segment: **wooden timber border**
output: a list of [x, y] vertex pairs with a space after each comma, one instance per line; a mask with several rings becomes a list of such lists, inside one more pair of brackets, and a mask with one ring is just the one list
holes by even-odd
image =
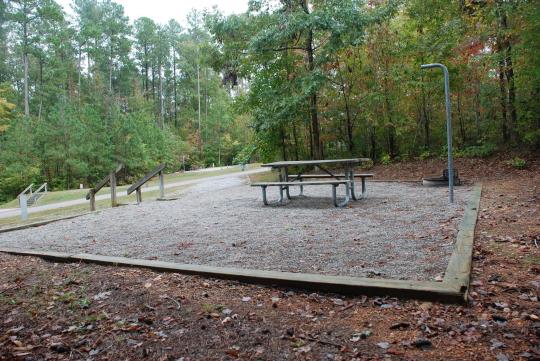
[[467, 300], [472, 259], [474, 236], [481, 195], [482, 185], [476, 185], [473, 189], [471, 198], [465, 210], [451, 257], [442, 282], [381, 279], [285, 272], [210, 266], [167, 262], [160, 261], [96, 255], [90, 254], [76, 254], [57, 252], [8, 248], [0, 248], [0, 252], [18, 255], [35, 256], [61, 262], [82, 262], [116, 266], [149, 268], [156, 271], [173, 272], [240, 281], [251, 283], [290, 287], [335, 293], [373, 295], [385, 295], [406, 298], [424, 299], [452, 303], [461, 303]]

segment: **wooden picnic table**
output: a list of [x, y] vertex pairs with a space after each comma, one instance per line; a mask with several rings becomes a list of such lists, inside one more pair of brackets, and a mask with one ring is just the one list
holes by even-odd
[[[261, 183], [252, 184], [255, 186], [261, 186], [263, 189], [263, 200], [266, 205], [266, 186], [279, 186], [280, 190], [280, 197], [279, 204], [283, 203], [283, 189], [288, 199], [292, 199], [289, 188], [292, 186], [300, 186], [300, 196], [303, 196], [303, 187], [306, 185], [316, 185], [329, 184], [333, 185], [333, 192], [334, 204], [337, 206], [343, 206], [348, 203], [351, 196], [354, 201], [358, 199], [355, 193], [354, 177], [355, 179], [354, 167], [362, 163], [370, 161], [370, 158], [352, 158], [348, 159], [307, 160], [297, 161], [281, 161], [264, 164], [262, 166], [278, 170], [279, 174], [279, 182]], [[327, 174], [320, 175], [304, 175], [300, 172], [293, 176], [289, 175], [289, 167], [315, 167]], [[336, 203], [336, 189], [339, 184], [344, 184], [346, 190], [345, 201], [341, 203]], [[334, 165], [344, 170], [344, 174], [334, 173], [325, 167], [328, 165]], [[303, 182], [307, 178], [326, 178], [330, 181]], [[373, 175], [358, 175], [362, 177], [362, 191], [365, 192], [365, 178]]]

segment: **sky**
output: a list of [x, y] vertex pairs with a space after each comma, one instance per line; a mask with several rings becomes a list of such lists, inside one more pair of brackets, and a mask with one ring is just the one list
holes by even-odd
[[[140, 17], [145, 16], [150, 18], [159, 23], [164, 24], [173, 18], [183, 25], [186, 25], [186, 17], [192, 8], [202, 10], [206, 8], [210, 9], [215, 5], [226, 15], [234, 13], [241, 13], [246, 11], [248, 0], [151, 0], [112, 0], [115, 2], [123, 5], [125, 13], [132, 21]], [[71, 0], [57, 0], [58, 3], [62, 5], [68, 14], [71, 13], [70, 8]]]

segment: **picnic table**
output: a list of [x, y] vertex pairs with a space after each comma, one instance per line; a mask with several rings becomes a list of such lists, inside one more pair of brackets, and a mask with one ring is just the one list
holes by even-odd
[[[279, 182], [262, 182], [250, 184], [255, 187], [261, 187], [263, 195], [263, 201], [265, 205], [269, 205], [267, 198], [266, 191], [268, 187], [279, 187], [279, 192], [280, 196], [278, 204], [284, 204], [284, 195], [290, 200], [293, 198], [290, 193], [290, 187], [296, 186], [300, 187], [300, 192], [299, 196], [303, 196], [304, 186], [331, 185], [333, 202], [336, 207], [344, 207], [349, 203], [350, 199], [357, 200], [364, 197], [366, 193], [365, 179], [373, 176], [373, 174], [354, 174], [354, 167], [361, 163], [370, 161], [370, 158], [352, 158], [348, 159], [309, 160], [299, 161], [280, 161], [271, 163], [263, 164], [262, 167], [269, 167], [278, 171], [279, 177]], [[323, 174], [302, 174], [302, 172], [293, 175], [289, 174], [289, 167], [314, 167], [324, 172]], [[355, 177], [361, 178], [362, 182], [362, 197], [357, 197], [355, 190]], [[341, 185], [345, 186], [345, 199], [341, 202], [337, 202], [337, 187]], [[332, 172], [326, 167], [333, 164], [334, 168], [342, 169], [343, 173]], [[326, 180], [304, 181], [307, 179], [324, 179]]]

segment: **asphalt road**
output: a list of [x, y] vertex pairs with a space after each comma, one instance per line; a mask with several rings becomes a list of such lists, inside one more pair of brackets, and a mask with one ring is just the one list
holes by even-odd
[[[257, 168], [249, 170], [236, 172], [223, 175], [213, 176], [209, 173], [208, 177], [190, 180], [181, 181], [169, 183], [165, 183], [165, 189], [174, 188], [187, 185], [192, 185], [200, 183], [204, 183], [211, 179], [212, 180], [217, 180], [221, 179], [243, 177], [247, 175], [268, 171], [268, 169], [262, 168]], [[85, 204], [89, 204], [89, 201], [84, 198], [39, 206], [28, 207], [28, 214], [50, 210], [64, 208], [76, 205]], [[20, 211], [19, 208], [9, 208], [7, 209], [0, 209], [0, 219], [14, 217], [20, 215]], [[155, 191], [159, 189], [158, 185], [141, 188], [143, 193]], [[106, 199], [110, 199], [110, 193], [95, 196], [97, 201]]]

